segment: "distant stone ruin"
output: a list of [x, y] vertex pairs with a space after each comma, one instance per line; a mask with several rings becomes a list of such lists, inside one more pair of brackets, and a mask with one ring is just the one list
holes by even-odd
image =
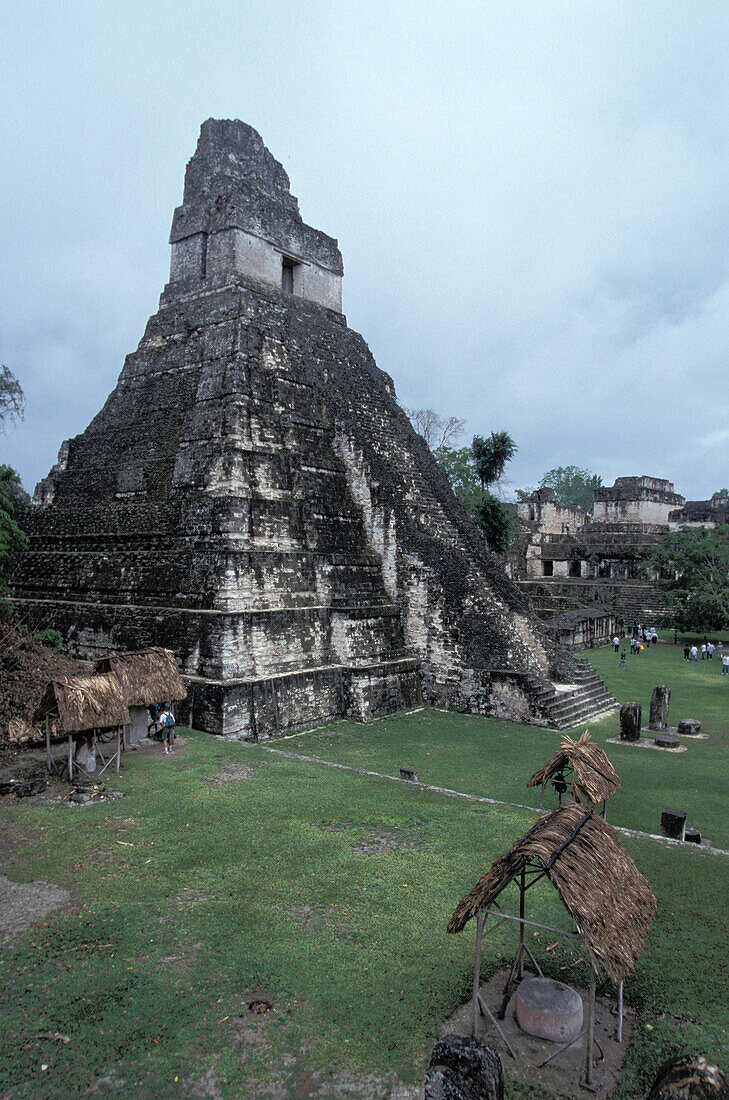
[[[539, 614], [548, 617], [596, 604], [615, 613], [619, 620], [636, 624], [656, 619], [661, 610], [661, 597], [654, 579], [643, 576], [642, 568], [654, 546], [669, 529], [676, 529], [685, 503], [670, 481], [646, 476], [617, 478], [613, 486], [596, 488], [592, 512], [560, 505], [552, 489], [540, 488], [517, 505], [517, 531], [509, 554], [509, 573], [532, 599]], [[717, 520], [722, 513], [718, 503], [712, 514]]]
[[[445, 476], [397, 403], [391, 379], [377, 367], [363, 338], [348, 328], [341, 310], [342, 259], [335, 240], [303, 223], [286, 174], [254, 130], [240, 121], [206, 121], [185, 178], [184, 198], [173, 219], [171, 276], [136, 352], [128, 356], [116, 387], [85, 432], [62, 445], [57, 464], [36, 490], [30, 525], [31, 546], [14, 579], [17, 604], [32, 625], [53, 625], [80, 656], [160, 644], [175, 651], [189, 691], [188, 723], [215, 733], [259, 738], [341, 714], [365, 720], [424, 702], [555, 725], [570, 724], [607, 704], [592, 675], [551, 639], [454, 498]], [[572, 685], [555, 693], [553, 680]]]

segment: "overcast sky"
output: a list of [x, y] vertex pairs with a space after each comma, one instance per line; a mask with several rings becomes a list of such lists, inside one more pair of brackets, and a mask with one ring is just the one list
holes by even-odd
[[0, 263], [0, 359], [17, 375], [27, 393], [26, 421], [0, 434], [0, 461], [16, 466], [29, 490], [47, 472], [63, 439], [82, 432], [115, 384], [126, 353], [134, 351], [169, 273], [169, 226], [203, 119], [235, 116], [253, 125], [289, 175], [305, 221], [338, 238], [345, 262], [344, 307], [350, 326], [362, 333], [406, 406], [426, 406], [467, 419], [466, 437], [506, 428], [520, 445], [509, 474], [512, 486], [533, 485], [550, 466], [577, 464], [600, 474], [607, 484], [620, 474], [668, 477], [689, 498], [701, 498], [729, 483], [729, 6], [719, 2], [573, 2], [320, 0], [63, 2], [25, 0], [4, 8], [0, 171], [4, 239]]

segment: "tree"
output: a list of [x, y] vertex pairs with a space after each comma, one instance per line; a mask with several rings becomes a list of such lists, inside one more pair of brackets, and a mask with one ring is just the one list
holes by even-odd
[[[552, 488], [559, 504], [591, 512], [594, 504], [594, 491], [602, 485], [602, 478], [588, 470], [571, 465], [566, 467], [559, 467], [548, 470], [539, 481], [539, 488]], [[517, 498], [522, 500], [531, 495], [534, 489], [517, 490]]]
[[22, 419], [24, 412], [24, 394], [20, 383], [6, 365], [0, 365], [0, 426], [7, 420], [13, 420]]
[[446, 446], [440, 446], [435, 453], [436, 459], [445, 471], [455, 495], [466, 511], [475, 516], [481, 497], [478, 477], [471, 447], [468, 446], [456, 449]]
[[417, 432], [422, 435], [431, 451], [435, 453], [444, 448], [449, 447], [451, 441], [461, 435], [465, 426], [465, 421], [454, 416], [442, 417], [431, 409], [422, 409], [406, 408], [405, 411]]
[[[28, 540], [18, 523], [18, 518], [27, 504], [29, 499], [23, 490], [19, 476], [15, 470], [5, 465], [0, 465], [0, 592], [7, 589], [6, 574], [8, 559], [27, 548]], [[0, 428], [9, 420], [23, 419], [24, 411], [24, 396], [22, 388], [16, 376], [3, 364], [0, 368]]]
[[502, 477], [506, 464], [518, 450], [517, 445], [507, 431], [492, 432], [488, 438], [474, 436], [471, 447], [476, 473], [480, 487], [480, 498], [475, 513], [476, 520], [483, 531], [490, 549], [495, 553], [502, 554], [508, 549], [512, 525], [512, 516], [508, 508], [490, 492], [488, 487], [498, 481]]
[[663, 621], [683, 631], [703, 632], [726, 629], [729, 625], [729, 527], [723, 526], [715, 529], [685, 529], [664, 534], [659, 544], [653, 548], [643, 568], [644, 572], [658, 576], [669, 610]]
[[508, 549], [511, 539], [512, 525], [512, 516], [508, 508], [499, 500], [489, 492], [485, 492], [477, 507], [475, 519], [484, 533], [488, 545], [492, 552], [498, 554], [504, 554]]
[[7, 588], [5, 573], [9, 559], [27, 548], [28, 540], [18, 523], [16, 517], [29, 499], [23, 490], [18, 474], [10, 466], [0, 465], [0, 593]]
[[517, 452], [518, 447], [507, 431], [494, 432], [486, 439], [477, 435], [473, 437], [472, 450], [483, 497], [486, 492], [486, 488], [501, 478], [506, 464]]

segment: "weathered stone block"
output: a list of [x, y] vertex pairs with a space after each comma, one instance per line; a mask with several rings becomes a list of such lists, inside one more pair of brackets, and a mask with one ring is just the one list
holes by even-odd
[[500, 1058], [490, 1047], [473, 1038], [451, 1035], [438, 1041], [435, 1045], [429, 1061], [429, 1069], [425, 1086], [425, 1100], [503, 1100], [503, 1073]]
[[633, 742], [640, 740], [640, 735], [642, 719], [642, 708], [640, 703], [635, 702], [623, 704], [620, 709], [620, 737], [624, 740]]
[[664, 685], [660, 685], [655, 688], [652, 694], [650, 706], [649, 721], [649, 729], [654, 730], [663, 730], [667, 728], [669, 723], [670, 689]]
[[669, 808], [667, 808], [662, 812], [661, 819], [661, 830], [668, 838], [683, 840], [687, 815], [685, 812]]
[[701, 728], [701, 722], [694, 719], [683, 719], [678, 722], [677, 730], [679, 734], [690, 735], [695, 735], [699, 733]]

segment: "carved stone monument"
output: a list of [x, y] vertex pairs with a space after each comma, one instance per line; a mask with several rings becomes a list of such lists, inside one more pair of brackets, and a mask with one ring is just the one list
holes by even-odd
[[623, 704], [620, 709], [620, 736], [622, 740], [634, 742], [639, 740], [640, 736], [642, 716], [642, 708], [640, 703], [636, 702], [632, 702]]
[[[254, 130], [240, 121], [207, 121], [187, 168], [183, 202], [173, 215], [171, 276], [136, 352], [128, 356], [116, 387], [85, 432], [62, 445], [57, 464], [37, 488], [30, 523], [31, 546], [14, 579], [18, 608], [29, 623], [57, 627], [71, 649], [85, 656], [155, 644], [175, 650], [188, 688], [188, 711], [178, 716], [201, 729], [255, 739], [345, 713], [364, 720], [421, 702], [559, 725], [606, 706], [572, 656], [553, 641], [453, 496], [445, 475], [397, 403], [392, 381], [376, 364], [363, 338], [349, 328], [341, 311], [342, 259], [335, 240], [303, 222], [286, 173]], [[551, 688], [556, 679], [576, 686], [570, 697]]]
[[649, 730], [660, 731], [668, 728], [669, 721], [670, 689], [664, 685], [656, 687], [652, 693], [649, 716]]

